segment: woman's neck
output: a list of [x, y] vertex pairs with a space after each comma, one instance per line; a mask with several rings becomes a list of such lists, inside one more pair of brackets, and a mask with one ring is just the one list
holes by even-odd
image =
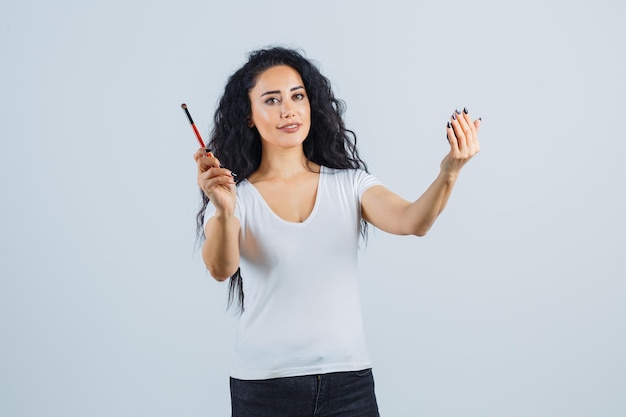
[[308, 161], [301, 147], [286, 149], [268, 149], [264, 146], [260, 165], [256, 172], [250, 176], [257, 180], [262, 180], [274, 178], [287, 180], [303, 173], [304, 172], [319, 171], [318, 165]]

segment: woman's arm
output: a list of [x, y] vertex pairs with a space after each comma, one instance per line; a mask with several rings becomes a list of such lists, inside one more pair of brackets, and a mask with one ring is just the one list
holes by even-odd
[[234, 274], [239, 266], [239, 237], [240, 225], [239, 221], [234, 215], [236, 200], [236, 186], [232, 174], [229, 170], [220, 167], [219, 160], [204, 149], [199, 149], [194, 156], [198, 166], [198, 183], [200, 187], [216, 209], [214, 216], [207, 220], [204, 231], [206, 239], [202, 248], [202, 257], [209, 272], [217, 281], [224, 281]]
[[233, 216], [216, 215], [207, 221], [205, 232], [206, 239], [202, 248], [202, 257], [208, 270], [212, 277], [219, 281], [224, 281], [233, 275], [239, 266], [239, 245], [238, 241], [240, 226], [238, 219]]
[[404, 235], [411, 234], [422, 236], [426, 234], [445, 207], [462, 167], [479, 151], [478, 132], [480, 125], [480, 119], [472, 121], [466, 108], [463, 112], [456, 111], [451, 118], [447, 128], [447, 135], [450, 146], [450, 151], [442, 161], [439, 175], [421, 197], [412, 203], [400, 197], [382, 186], [373, 186], [362, 195], [362, 214], [364, 219], [380, 229], [395, 234]]

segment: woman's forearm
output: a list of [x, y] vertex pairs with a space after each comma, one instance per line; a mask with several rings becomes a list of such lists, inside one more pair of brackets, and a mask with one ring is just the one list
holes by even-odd
[[414, 202], [406, 208], [406, 219], [409, 219], [410, 225], [410, 233], [418, 236], [422, 236], [426, 234], [432, 226], [439, 215], [445, 207], [455, 184], [457, 176], [448, 174], [441, 171], [438, 176], [425, 192]]
[[231, 215], [217, 215], [209, 219], [205, 227], [205, 233], [206, 239], [203, 245], [202, 252], [202, 257], [209, 272], [217, 281], [224, 281], [234, 274], [239, 266], [239, 235], [240, 225], [238, 219]]

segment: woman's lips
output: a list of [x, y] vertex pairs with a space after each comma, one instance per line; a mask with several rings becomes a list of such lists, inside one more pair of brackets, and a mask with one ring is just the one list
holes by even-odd
[[301, 125], [302, 124], [296, 123], [292, 123], [284, 125], [278, 128], [282, 131], [284, 132], [291, 133], [298, 131]]

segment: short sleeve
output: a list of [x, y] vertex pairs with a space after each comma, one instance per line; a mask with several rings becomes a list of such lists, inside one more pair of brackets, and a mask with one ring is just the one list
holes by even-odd
[[357, 170], [355, 177], [355, 186], [357, 193], [359, 201], [361, 200], [363, 193], [373, 186], [379, 185], [383, 185], [382, 182], [372, 175], [362, 170]]

